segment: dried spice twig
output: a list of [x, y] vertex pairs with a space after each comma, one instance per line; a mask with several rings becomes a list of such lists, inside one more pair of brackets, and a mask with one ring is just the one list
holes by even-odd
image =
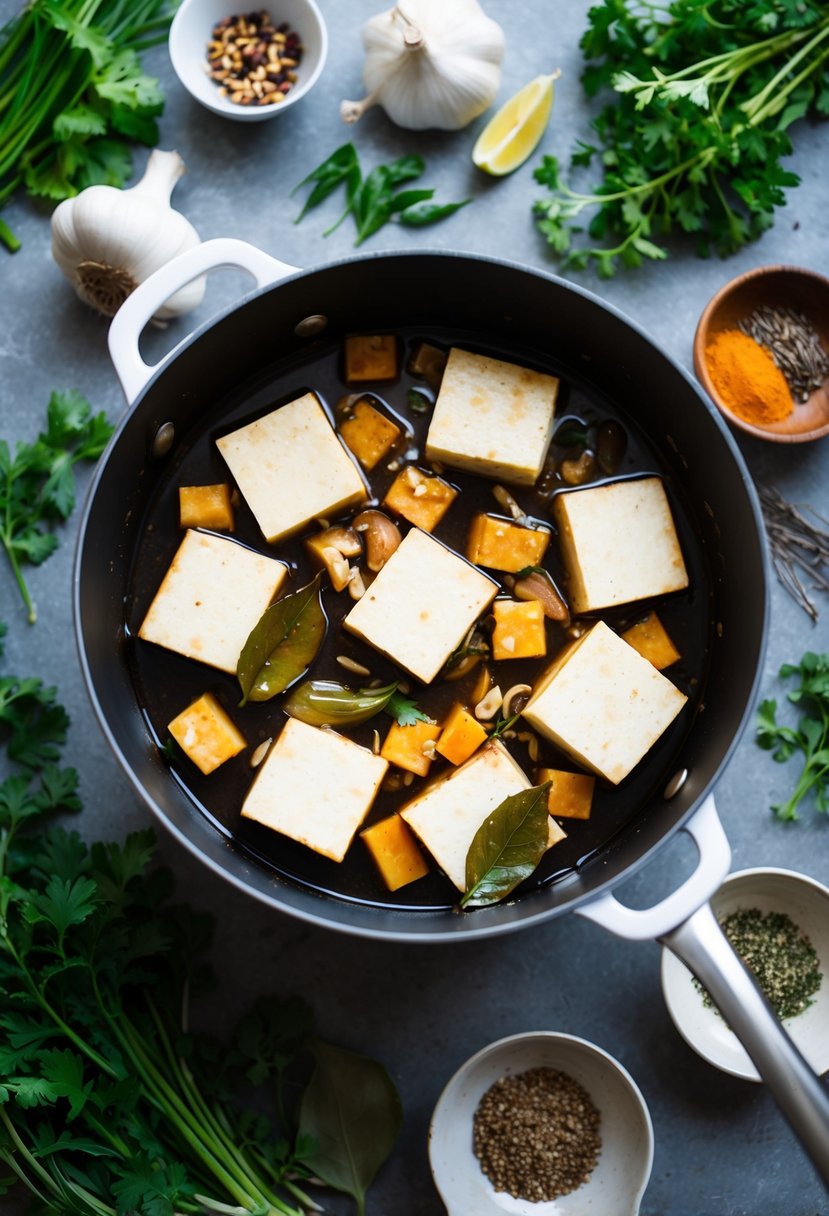
[[820, 615], [804, 583], [819, 591], [829, 591], [829, 530], [822, 528], [818, 524], [829, 525], [829, 521], [809, 506], [800, 507], [789, 503], [775, 487], [759, 486], [759, 493], [773, 564], [779, 580], [786, 590], [815, 623]]

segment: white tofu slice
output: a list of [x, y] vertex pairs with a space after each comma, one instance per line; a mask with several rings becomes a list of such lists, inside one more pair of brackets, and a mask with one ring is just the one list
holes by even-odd
[[499, 588], [496, 582], [422, 530], [412, 529], [344, 620], [344, 627], [390, 658], [423, 683], [431, 682], [473, 624], [494, 598]]
[[274, 542], [297, 531], [316, 518], [334, 516], [367, 498], [366, 486], [357, 468], [338, 438], [315, 395], [309, 393], [217, 440], [217, 447], [228, 465], [266, 540]]
[[559, 494], [554, 501], [554, 516], [559, 528], [561, 550], [568, 572], [571, 608], [577, 613], [592, 611], [685, 589], [689, 581], [666, 493], [661, 478], [652, 477], [605, 484]]
[[559, 382], [557, 378], [500, 360], [451, 348], [428, 433], [425, 450], [426, 457], [469, 472], [521, 485], [533, 485], [540, 474], [552, 438], [554, 411]]
[[679, 713], [688, 699], [663, 675], [602, 621], [561, 653], [536, 686], [522, 714], [533, 727], [590, 770], [618, 785], [636, 766]]
[[287, 574], [287, 565], [270, 557], [257, 553], [230, 539], [188, 529], [139, 629], [138, 637], [235, 675], [240, 652], [250, 633], [277, 592]]
[[[399, 813], [457, 888], [463, 893], [466, 886], [466, 856], [475, 834], [490, 813], [506, 798], [531, 787], [531, 782], [500, 741], [494, 739], [462, 765], [430, 785], [426, 790], [403, 807]], [[549, 819], [549, 847], [566, 835], [554, 820]]]
[[287, 836], [337, 862], [342, 861], [357, 830], [367, 816], [389, 763], [367, 749], [332, 731], [310, 726], [296, 719], [289, 719], [261, 766], [244, 802], [241, 815]]

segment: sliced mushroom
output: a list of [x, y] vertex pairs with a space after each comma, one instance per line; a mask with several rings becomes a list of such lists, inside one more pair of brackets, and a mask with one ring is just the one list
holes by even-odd
[[563, 622], [569, 619], [568, 608], [554, 587], [551, 581], [546, 575], [535, 571], [515, 581], [513, 585], [513, 593], [517, 599], [528, 601], [537, 601], [541, 603], [544, 614], [550, 619]]
[[524, 523], [528, 520], [526, 514], [522, 509], [512, 494], [504, 487], [499, 484], [495, 484], [492, 488], [493, 495], [499, 504], [516, 522]]
[[401, 543], [402, 537], [398, 526], [384, 513], [374, 509], [370, 509], [359, 513], [353, 522], [355, 531], [363, 536], [366, 548], [366, 563], [369, 570], [375, 573], [379, 572]]
[[351, 573], [348, 562], [344, 556], [335, 548], [331, 546], [326, 546], [320, 551], [319, 555], [329, 575], [333, 589], [338, 592], [343, 590], [349, 583]]
[[560, 474], [567, 485], [582, 485], [596, 475], [597, 468], [596, 459], [592, 452], [585, 449], [577, 459], [567, 459], [561, 462]]
[[349, 577], [348, 558], [358, 556], [362, 551], [361, 541], [356, 531], [349, 527], [335, 525], [326, 528], [322, 531], [306, 538], [304, 544], [310, 555], [328, 571], [334, 591], [342, 591], [347, 584]]
[[[506, 719], [511, 717], [516, 712], [520, 712], [520, 710], [513, 708], [513, 702], [518, 702], [523, 701], [525, 706], [532, 692], [531, 686], [527, 684], [515, 684], [509, 688], [503, 697], [502, 710], [502, 716]], [[522, 704], [519, 708], [523, 708]]]
[[475, 705], [474, 712], [475, 717], [480, 721], [487, 721], [493, 718], [502, 705], [503, 699], [500, 688], [496, 685]]

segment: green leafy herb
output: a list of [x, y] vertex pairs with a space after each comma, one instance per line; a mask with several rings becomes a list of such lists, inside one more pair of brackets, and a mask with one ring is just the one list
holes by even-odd
[[549, 579], [549, 573], [544, 567], [536, 565], [528, 565], [515, 573], [513, 577], [518, 580], [528, 577], [531, 574], [536, 573]]
[[576, 168], [600, 161], [603, 177], [594, 189], [580, 192], [565, 182], [557, 159], [545, 155], [534, 177], [551, 192], [534, 206], [538, 228], [568, 268], [581, 269], [593, 262], [601, 278], [667, 255], [666, 247], [656, 241], [676, 232], [691, 235], [701, 257], [714, 250], [725, 257], [756, 238], [773, 223], [775, 208], [786, 204], [785, 188], [797, 185], [800, 178], [782, 167], [782, 159], [793, 151], [788, 129], [800, 117], [829, 117], [829, 87], [826, 70], [829, 42], [829, 6], [809, 0], [714, 0], [703, 7], [687, 0], [639, 4], [631, 0], [604, 0], [590, 9], [588, 28], [580, 42], [589, 64], [583, 75], [584, 88], [591, 97], [609, 86], [616, 90], [616, 100], [604, 106], [593, 123], [598, 146], [580, 142], [571, 160]]
[[50, 526], [56, 521], [66, 521], [75, 504], [74, 465], [81, 461], [98, 459], [113, 430], [102, 413], [92, 416], [90, 404], [77, 391], [53, 392], [47, 408], [47, 428], [33, 444], [18, 443], [13, 454], [6, 441], [0, 439], [0, 542], [6, 553], [31, 623], [35, 622], [37, 614], [21, 568], [26, 564], [39, 565], [58, 547], [58, 538]]
[[378, 1063], [355, 1053], [320, 1042], [313, 1045], [316, 1068], [301, 1100], [299, 1134], [314, 1145], [304, 1163], [329, 1185], [354, 1197], [358, 1216], [364, 1216], [366, 1192], [380, 1167], [392, 1151], [402, 1124], [402, 1111], [398, 1094], [386, 1070]]
[[287, 714], [311, 725], [317, 726], [328, 725], [347, 727], [361, 724], [382, 711], [387, 705], [397, 689], [397, 681], [381, 688], [355, 691], [334, 681], [318, 680], [305, 680], [291, 691], [283, 707]]
[[[48, 823], [54, 813], [79, 811], [74, 771], [49, 762], [36, 770], [11, 757], [10, 742], [32, 733], [24, 753], [34, 758], [47, 743], [60, 747], [67, 717], [39, 681], [6, 676], [2, 687], [29, 691], [5, 702], [0, 734], [13, 772], [0, 786], [0, 1160], [5, 1168], [0, 1193], [16, 1178], [29, 1189], [44, 1216], [179, 1216], [207, 1212], [278, 1216], [301, 1216], [315, 1206], [302, 1187], [312, 1174], [353, 1195], [363, 1213], [366, 1189], [394, 1141], [400, 1121], [399, 1099], [382, 1067], [317, 1041], [311, 1012], [301, 998], [264, 997], [232, 1036], [232, 1051], [187, 1028], [190, 1000], [204, 989], [209, 976], [202, 960], [211, 937], [208, 918], [175, 903], [171, 874], [151, 867], [153, 833], [137, 832], [121, 843], [85, 843], [76, 832]], [[256, 1111], [242, 1109], [235, 1098], [244, 1074], [245, 1091], [256, 1085]], [[27, 697], [45, 714], [30, 727]], [[301, 1101], [314, 1061], [317, 1069], [305, 1102]], [[315, 1138], [299, 1127], [300, 1106]], [[336, 1161], [350, 1163], [338, 1174]], [[324, 1108], [329, 1095], [337, 1108]]]
[[556, 429], [553, 437], [554, 443], [563, 447], [574, 448], [582, 452], [589, 444], [589, 426], [578, 419], [564, 419]]
[[425, 714], [414, 701], [405, 697], [395, 691], [383, 707], [386, 713], [393, 717], [399, 726], [409, 726], [419, 722], [434, 723], [434, 719]]
[[243, 694], [241, 706], [249, 700], [256, 702], [268, 700], [282, 691], [308, 668], [321, 646], [327, 624], [320, 597], [321, 572], [310, 584], [284, 596], [267, 608], [242, 648], [237, 667], [237, 676]]
[[295, 189], [313, 182], [313, 187], [296, 222], [302, 219], [308, 211], [323, 201], [342, 183], [346, 188], [346, 208], [334, 225], [325, 231], [325, 237], [335, 230], [350, 213], [357, 229], [355, 245], [359, 245], [392, 219], [409, 226], [424, 226], [448, 217], [471, 200], [467, 199], [460, 203], [432, 204], [433, 189], [414, 189], [396, 192], [401, 185], [419, 178], [425, 170], [425, 163], [419, 155], [406, 155], [387, 165], [377, 165], [364, 179], [354, 144], [349, 143], [339, 148], [301, 182]]
[[427, 414], [432, 407], [430, 400], [422, 391], [410, 387], [407, 393], [407, 406], [414, 414]]
[[[60, 201], [95, 183], [123, 187], [132, 169], [128, 140], [153, 145], [158, 138], [157, 118], [163, 110], [163, 96], [156, 80], [143, 74], [138, 55], [144, 49], [165, 39], [173, 8], [166, 0], [31, 0], [0, 32], [0, 200], [0, 208], [23, 185], [30, 194]], [[0, 238], [11, 252], [20, 245], [3, 223]]]
[[489, 733], [489, 739], [500, 738], [506, 731], [512, 729], [519, 719], [521, 714], [515, 714], [505, 718], [499, 713], [492, 730]]
[[461, 907], [483, 907], [499, 901], [507, 896], [536, 869], [548, 846], [549, 840], [548, 811], [548, 796], [551, 782], [541, 785], [508, 797], [488, 816], [476, 833], [468, 850], [466, 861], [466, 889], [461, 901]]
[[787, 699], [803, 712], [795, 727], [779, 725], [776, 719], [777, 701], [769, 699], [762, 702], [758, 711], [757, 742], [762, 748], [773, 751], [774, 761], [785, 763], [799, 752], [803, 758], [803, 768], [790, 798], [784, 803], [773, 805], [772, 810], [780, 819], [790, 821], [798, 818], [797, 808], [810, 793], [814, 795], [816, 810], [829, 813], [829, 654], [806, 652], [799, 664], [780, 667], [780, 679], [798, 678], [799, 686], [787, 694]]

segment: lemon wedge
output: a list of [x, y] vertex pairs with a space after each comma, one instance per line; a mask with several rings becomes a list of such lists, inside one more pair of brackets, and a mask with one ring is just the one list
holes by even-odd
[[502, 176], [513, 172], [531, 155], [540, 141], [549, 121], [553, 100], [554, 82], [561, 73], [556, 71], [548, 75], [540, 75], [531, 81], [505, 103], [490, 120], [476, 141], [472, 153], [472, 160], [477, 167], [494, 176]]

